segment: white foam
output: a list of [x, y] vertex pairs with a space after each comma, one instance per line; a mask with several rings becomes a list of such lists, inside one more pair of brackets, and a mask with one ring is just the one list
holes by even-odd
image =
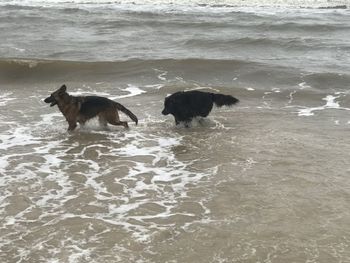
[[146, 91], [137, 86], [132, 84], [128, 84], [126, 88], [119, 88], [119, 90], [123, 93], [128, 93], [124, 95], [114, 95], [108, 92], [104, 92], [99, 90], [93, 89], [89, 86], [87, 85], [83, 85], [83, 88], [79, 88], [74, 91], [68, 91], [70, 95], [79, 96], [88, 96], [90, 95], [106, 97], [113, 100], [130, 97], [136, 96], [141, 94], [146, 93]]
[[[48, 108], [46, 104], [44, 108], [36, 107], [23, 112], [23, 120], [14, 123], [0, 134], [0, 174], [0, 186], [8, 190], [3, 193], [0, 201], [19, 193], [23, 193], [28, 200], [28, 207], [6, 218], [6, 223], [22, 239], [22, 235], [31, 234], [32, 229], [26, 227], [31, 220], [40, 227], [56, 226], [67, 218], [78, 218], [96, 220], [106, 223], [107, 232], [110, 224], [121, 228], [141, 243], [149, 241], [155, 231], [166, 228], [173, 223], [157, 223], [157, 219], [165, 219], [178, 215], [194, 216], [194, 212], [188, 211], [182, 213], [174, 212], [183, 199], [187, 197], [192, 185], [198, 185], [218, 171], [217, 167], [205, 168], [197, 170], [192, 167], [196, 159], [189, 161], [181, 159], [174, 148], [183, 146], [184, 137], [176, 132], [164, 132], [163, 129], [152, 127], [163, 125], [162, 121], [149, 119], [140, 123], [137, 129], [110, 132], [102, 131], [81, 131], [71, 134], [66, 133], [66, 121], [57, 108]], [[63, 245], [70, 262], [88, 259], [92, 253], [89, 249], [85, 250], [76, 240], [71, 239], [68, 232]], [[49, 253], [52, 257], [51, 262], [59, 262], [56, 257], [60, 247], [48, 248], [47, 241], [54, 237], [49, 236], [43, 238], [34, 245], [23, 248], [21, 252], [23, 260], [31, 253], [31, 249], [38, 251], [50, 249]], [[83, 213], [80, 206], [72, 208], [69, 204], [78, 198], [84, 199], [88, 193], [88, 201], [81, 206], [92, 205], [103, 208], [100, 212]], [[122, 91], [128, 94], [121, 96], [134, 96], [146, 92], [136, 86], [130, 85]], [[161, 208], [150, 213], [132, 213], [151, 203]], [[35, 209], [39, 213], [38, 218], [28, 220], [26, 215]], [[123, 188], [115, 192], [111, 191], [108, 184], [117, 184]], [[206, 207], [202, 198], [197, 203], [202, 206], [205, 214], [209, 214], [210, 210]], [[0, 202], [0, 209], [4, 209], [7, 204]], [[4, 237], [1, 245], [12, 237]], [[139, 220], [142, 224], [132, 223], [132, 220]], [[26, 99], [33, 101], [34, 97]], [[102, 95], [109, 97], [109, 93]]]
[[307, 88], [311, 88], [312, 87], [305, 82], [302, 82], [297, 85], [300, 87], [300, 90], [307, 89]]
[[[45, 218], [45, 213], [54, 214], [62, 209], [68, 201], [79, 197], [79, 190], [70, 178], [71, 167], [79, 164], [79, 169], [74, 174], [84, 176], [86, 179], [80, 189], [88, 188], [92, 189], [95, 200], [94, 205], [99, 206], [106, 202], [112, 202], [108, 209], [108, 213], [99, 213], [91, 217], [84, 215], [80, 217], [97, 219], [120, 226], [131, 232], [136, 239], [142, 242], [147, 241], [152, 233], [148, 228], [149, 223], [145, 222], [146, 226], [141, 226], [129, 223], [129, 219], [143, 220], [151, 220], [155, 218], [166, 218], [175, 215], [170, 211], [178, 205], [177, 199], [187, 197], [187, 183], [199, 183], [203, 177], [216, 173], [215, 169], [210, 169], [201, 172], [193, 171], [189, 168], [192, 162], [180, 162], [172, 151], [172, 148], [181, 144], [182, 137], [177, 135], [171, 138], [150, 134], [144, 134], [134, 131], [127, 132], [123, 140], [127, 143], [121, 148], [92, 142], [86, 146], [80, 149], [80, 144], [74, 139], [70, 143], [65, 142], [70, 140], [68, 135], [62, 136], [58, 133], [36, 134], [36, 130], [55, 123], [56, 113], [40, 114], [42, 120], [33, 125], [22, 127], [16, 127], [14, 131], [16, 138], [6, 137], [2, 149], [8, 150], [14, 147], [27, 147], [32, 150], [27, 156], [35, 156], [43, 160], [38, 162], [26, 162], [14, 164], [12, 159], [20, 154], [7, 155], [0, 158], [1, 169], [5, 174], [9, 173], [8, 166], [12, 165], [11, 176], [2, 177], [0, 184], [4, 186], [18, 183], [18, 181], [31, 181], [33, 185], [42, 185], [43, 189], [35, 199], [30, 199], [33, 204], [29, 209], [33, 207], [40, 207], [43, 211], [42, 217]], [[125, 180], [134, 182], [134, 186], [127, 188], [116, 196], [106, 195], [108, 190], [104, 182], [99, 179], [105, 175], [115, 171], [102, 167], [103, 163], [96, 161], [102, 160], [106, 154], [101, 152], [97, 160], [91, 159], [86, 157], [86, 151], [97, 147], [104, 148], [108, 156], [114, 156], [120, 158], [129, 159], [128, 172], [115, 178], [116, 183], [123, 185]], [[150, 202], [165, 208], [162, 212], [150, 215], [130, 216], [130, 212]], [[111, 142], [120, 140], [120, 134], [104, 132], [97, 132], [111, 140]], [[7, 224], [15, 225], [25, 212], [21, 212], [7, 220]], [[72, 259], [86, 257], [78, 248], [71, 253]], [[57, 215], [55, 220], [48, 224], [53, 224], [69, 216], [69, 214]], [[48, 183], [53, 183], [59, 188], [47, 189], [43, 186]], [[151, 180], [148, 184], [142, 180], [144, 174], [151, 176]], [[117, 206], [112, 203], [116, 200], [123, 203]], [[146, 157], [147, 161], [138, 160], [140, 157]], [[152, 223], [154, 228], [163, 226]], [[149, 196], [144, 191], [154, 192]], [[150, 163], [147, 158], [153, 158]], [[71, 217], [78, 217], [72, 213]], [[65, 161], [67, 158], [74, 161]], [[165, 184], [169, 189], [165, 190]]]
[[216, 92], [220, 92], [220, 90], [214, 88], [209, 86], [203, 86], [195, 85], [198, 87], [192, 88], [193, 87], [185, 89], [185, 91], [189, 91], [200, 90], [211, 90]]
[[13, 63], [21, 65], [28, 66], [30, 68], [34, 68], [40, 64], [38, 63], [43, 63], [43, 61], [40, 61], [40, 62], [36, 60], [24, 59], [10, 59], [11, 63]]
[[77, 96], [99, 96], [106, 97], [110, 96], [110, 93], [98, 91], [96, 90], [92, 90], [90, 91], [81, 89], [77, 89], [76, 91], [69, 92], [70, 95]]
[[121, 89], [121, 91], [126, 92], [130, 93], [129, 94], [112, 97], [112, 99], [117, 99], [131, 97], [139, 95], [145, 93], [146, 91], [141, 89], [137, 86], [136, 85], [128, 84], [128, 87], [123, 89]]
[[292, 103], [294, 99], [294, 95], [295, 95], [297, 91], [292, 91], [291, 93], [290, 91], [288, 104], [291, 104]]
[[12, 147], [23, 146], [24, 146], [32, 144], [39, 142], [39, 139], [38, 139], [34, 137], [29, 133], [28, 132], [28, 128], [26, 127], [18, 127], [16, 128], [10, 132], [4, 133], [5, 134], [0, 134], [0, 142], [1, 142], [0, 146], [0, 150], [6, 150]]
[[12, 49], [14, 49], [22, 53], [26, 51], [26, 49], [22, 48], [12, 47]]
[[151, 85], [145, 85], [146, 88], [153, 89], [153, 90], [156, 89], [158, 90], [162, 88], [163, 86], [164, 88], [163, 84], [153, 84]]
[[326, 100], [326, 104], [322, 106], [316, 107], [307, 107], [298, 111], [298, 116], [313, 116], [315, 111], [321, 111], [327, 109], [335, 109], [350, 110], [349, 108], [341, 107], [340, 108], [339, 102], [336, 101], [340, 96], [327, 95], [326, 97], [321, 100]]
[[41, 115], [42, 121], [42, 123], [38, 123], [39, 127], [42, 124], [49, 124], [53, 123], [54, 119], [62, 117], [62, 114], [60, 112], [57, 112], [53, 113], [45, 114]]
[[13, 92], [2, 92], [4, 93], [0, 93], [0, 106], [5, 106], [7, 105], [9, 101], [15, 100], [15, 98], [10, 96], [13, 95]]
[[69, 248], [75, 252], [68, 256], [68, 262], [71, 263], [81, 262], [81, 261], [86, 259], [90, 257], [91, 253], [89, 250], [80, 248], [79, 245], [81, 244], [76, 244], [73, 243], [76, 243], [73, 239], [71, 239], [73, 244], [75, 244], [70, 246]]
[[157, 69], [152, 69], [156, 72], [159, 73], [157, 76], [158, 79], [164, 81], [166, 81], [167, 80], [165, 76], [168, 74], [168, 71], [161, 70]]

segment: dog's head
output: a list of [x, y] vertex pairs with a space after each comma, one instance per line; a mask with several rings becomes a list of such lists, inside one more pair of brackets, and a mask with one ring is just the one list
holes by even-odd
[[50, 106], [51, 107], [57, 104], [60, 99], [66, 94], [67, 94], [66, 89], [67, 89], [66, 85], [62, 85], [59, 89], [55, 91], [48, 97], [43, 101], [46, 103], [51, 103]]
[[164, 108], [162, 112], [163, 115], [167, 115], [171, 113], [172, 111], [173, 106], [173, 102], [171, 96], [167, 97], [166, 96], [164, 103]]

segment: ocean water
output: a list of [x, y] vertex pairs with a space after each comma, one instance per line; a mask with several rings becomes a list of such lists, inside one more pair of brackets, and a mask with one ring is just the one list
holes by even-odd
[[[121, 0], [117, 1], [93, 0], [0, 0], [0, 262], [94, 262], [254, 262], [258, 263], [302, 262], [309, 263], [350, 262], [350, 49], [350, 0], [308, 0], [197, 0], [191, 1], [173, 0]], [[126, 115], [120, 114], [122, 120], [129, 120], [130, 130], [119, 127], [100, 128], [96, 119], [71, 133], [67, 132], [67, 123], [57, 107], [50, 107], [42, 100], [64, 83], [72, 95], [98, 95], [114, 99], [128, 108], [140, 118], [137, 127]], [[190, 128], [175, 126], [173, 117], [161, 115], [165, 97], [173, 92], [193, 89], [230, 94], [240, 99], [240, 103], [232, 107], [214, 108], [207, 119], [193, 121]]]

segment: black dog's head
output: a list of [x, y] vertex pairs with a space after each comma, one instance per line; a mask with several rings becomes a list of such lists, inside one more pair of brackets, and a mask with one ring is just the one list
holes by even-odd
[[173, 102], [171, 96], [170, 96], [166, 98], [165, 99], [164, 104], [164, 108], [162, 112], [163, 115], [167, 115], [171, 113], [172, 113], [173, 107]]
[[62, 85], [59, 89], [54, 92], [48, 97], [43, 101], [46, 103], [51, 103], [50, 106], [51, 107], [57, 104], [60, 99], [66, 94], [67, 94], [66, 91], [67, 87], [64, 85]]

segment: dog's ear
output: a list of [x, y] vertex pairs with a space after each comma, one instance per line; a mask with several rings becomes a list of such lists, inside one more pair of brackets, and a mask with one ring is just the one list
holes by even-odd
[[59, 92], [62, 92], [63, 93], [64, 91], [65, 93], [67, 88], [65, 84], [64, 84], [60, 87]]

